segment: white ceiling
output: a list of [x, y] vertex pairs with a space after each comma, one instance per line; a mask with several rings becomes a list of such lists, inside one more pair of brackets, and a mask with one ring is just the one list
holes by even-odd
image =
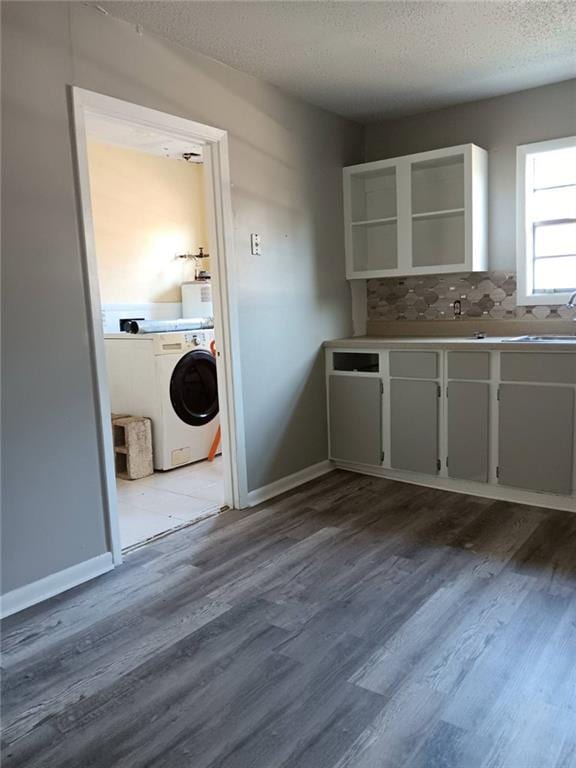
[[203, 151], [202, 147], [174, 136], [167, 135], [109, 117], [96, 114], [88, 114], [86, 122], [86, 130], [90, 139], [123, 148], [137, 151], [147, 154], [163, 157], [173, 160], [184, 160], [183, 155], [189, 153], [194, 154], [186, 161], [193, 163], [203, 163]]
[[278, 86], [318, 106], [362, 122], [409, 114], [541, 85], [576, 76], [576, 2], [548, 0], [462, 0], [450, 2], [398, 0], [365, 2], [361, 0], [288, 1], [248, 2], [238, 0], [99, 2], [109, 13]]

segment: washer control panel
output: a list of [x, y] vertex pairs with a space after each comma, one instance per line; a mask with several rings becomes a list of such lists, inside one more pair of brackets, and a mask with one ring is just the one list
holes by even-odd
[[207, 346], [209, 343], [205, 333], [201, 331], [191, 331], [185, 333], [184, 338], [185, 342], [194, 346]]
[[170, 354], [187, 352], [199, 348], [210, 350], [210, 344], [214, 338], [214, 332], [210, 330], [190, 330], [186, 331], [155, 334], [149, 334], [155, 346], [155, 354]]

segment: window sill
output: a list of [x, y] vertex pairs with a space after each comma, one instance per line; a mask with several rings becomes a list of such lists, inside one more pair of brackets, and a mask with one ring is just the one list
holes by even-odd
[[517, 306], [562, 306], [567, 304], [573, 292], [566, 292], [564, 293], [557, 293], [551, 294], [543, 293], [539, 293], [528, 295], [517, 295]]

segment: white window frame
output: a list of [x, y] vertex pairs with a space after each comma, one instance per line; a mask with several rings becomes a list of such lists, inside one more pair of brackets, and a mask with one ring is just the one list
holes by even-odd
[[530, 156], [549, 151], [569, 148], [576, 145], [576, 136], [544, 141], [517, 146], [516, 209], [516, 249], [517, 271], [517, 304], [523, 306], [549, 305], [553, 306], [567, 304], [572, 291], [553, 293], [546, 292], [540, 293], [533, 292], [533, 272], [532, 235], [530, 231], [530, 222], [526, 214], [526, 206], [530, 179], [527, 170], [527, 161]]

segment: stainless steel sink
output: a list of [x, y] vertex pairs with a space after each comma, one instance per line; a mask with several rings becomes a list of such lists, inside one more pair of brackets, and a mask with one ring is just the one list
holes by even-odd
[[528, 335], [524, 336], [505, 338], [501, 340], [504, 343], [517, 343], [521, 342], [542, 343], [551, 343], [555, 342], [570, 343], [576, 343], [576, 335]]

